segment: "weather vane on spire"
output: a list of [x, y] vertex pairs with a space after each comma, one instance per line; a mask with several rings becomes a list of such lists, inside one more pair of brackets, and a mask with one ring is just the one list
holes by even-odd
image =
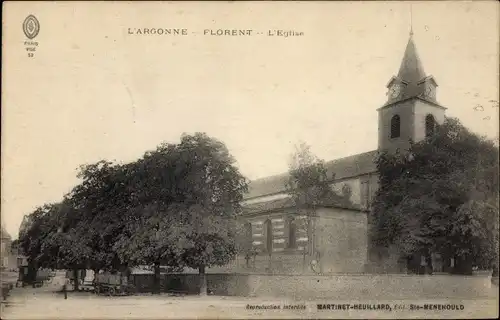
[[413, 34], [413, 29], [412, 14], [412, 5], [410, 2], [410, 36], [414, 35]]

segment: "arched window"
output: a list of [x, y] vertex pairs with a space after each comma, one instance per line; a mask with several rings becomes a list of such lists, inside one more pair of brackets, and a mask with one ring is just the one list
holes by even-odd
[[267, 219], [264, 225], [266, 236], [266, 251], [270, 253], [271, 251], [272, 253], [273, 235], [273, 230], [271, 220]]
[[396, 115], [391, 118], [390, 128], [391, 132], [390, 137], [392, 138], [396, 138], [400, 137], [400, 119], [399, 115]]
[[435, 124], [435, 120], [433, 116], [434, 115], [428, 114], [425, 119], [425, 133], [426, 137], [429, 137], [433, 135], [434, 134]]
[[297, 229], [296, 223], [294, 218], [290, 218], [288, 221], [288, 248], [296, 248], [296, 227]]

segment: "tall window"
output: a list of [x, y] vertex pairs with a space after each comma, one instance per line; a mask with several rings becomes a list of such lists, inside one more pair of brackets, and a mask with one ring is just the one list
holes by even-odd
[[428, 114], [425, 119], [425, 127], [426, 133], [425, 131], [426, 137], [429, 137], [433, 135], [434, 134], [435, 124], [435, 120], [433, 116], [434, 115]]
[[396, 138], [400, 137], [400, 119], [399, 115], [396, 115], [391, 118], [390, 128], [391, 132], [390, 137], [392, 138]]
[[296, 223], [294, 218], [290, 218], [288, 221], [288, 248], [296, 248]]
[[271, 251], [272, 253], [273, 235], [273, 230], [271, 220], [267, 219], [264, 225], [266, 236], [266, 251], [270, 253]]

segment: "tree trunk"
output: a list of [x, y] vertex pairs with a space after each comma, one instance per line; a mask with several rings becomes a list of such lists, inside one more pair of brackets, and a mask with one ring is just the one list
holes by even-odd
[[96, 269], [92, 269], [94, 273], [94, 277], [93, 282], [95, 283], [97, 279], [97, 276], [99, 272], [99, 269], [95, 268]]
[[74, 291], [78, 291], [79, 289], [79, 273], [77, 268], [74, 268], [73, 270], [74, 286]]
[[29, 284], [33, 284], [35, 282], [36, 278], [37, 271], [36, 264], [33, 262], [29, 261], [28, 263], [27, 272], [25, 279], [25, 283]]
[[324, 273], [324, 266], [321, 252], [319, 250], [317, 253], [317, 259], [319, 266], [319, 273], [322, 274]]
[[306, 273], [308, 270], [307, 265], [307, 261], [306, 257], [307, 255], [311, 255], [311, 250], [312, 246], [311, 245], [312, 241], [311, 234], [311, 221], [310, 212], [307, 212], [307, 223], [306, 228], [307, 242], [303, 249], [303, 258], [302, 265], [303, 273]]
[[199, 267], [200, 283], [200, 296], [206, 296], [207, 294], [207, 281], [205, 271], [205, 266], [203, 265]]
[[303, 256], [302, 267], [303, 273], [306, 273], [306, 249], [304, 246], [303, 251]]
[[431, 274], [431, 276], [434, 272], [434, 266], [432, 258], [432, 253], [428, 253], [427, 255], [428, 263], [428, 274]]
[[269, 253], [268, 259], [268, 263], [267, 270], [266, 268], [267, 273], [272, 274], [273, 272], [273, 266], [272, 255], [273, 254]]
[[159, 294], [160, 292], [160, 266], [157, 262], [154, 266], [154, 281], [153, 290], [153, 294]]
[[310, 255], [313, 259], [314, 258], [316, 249], [315, 232], [316, 234], [315, 222], [313, 219], [313, 214], [315, 214], [316, 210], [315, 208], [309, 215], [309, 230], [308, 239], [310, 239], [310, 250], [309, 248]]

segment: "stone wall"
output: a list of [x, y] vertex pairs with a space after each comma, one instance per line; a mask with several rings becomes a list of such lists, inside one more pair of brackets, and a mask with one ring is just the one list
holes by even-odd
[[253, 256], [249, 259], [248, 264], [244, 256], [238, 256], [228, 265], [220, 267], [212, 267], [207, 269], [207, 273], [257, 273], [262, 274], [266, 273], [275, 274], [291, 274], [314, 273], [310, 268], [310, 261], [314, 258], [312, 257], [296, 251], [285, 252], [275, 253], [271, 255], [263, 254]]
[[[497, 287], [491, 285], [491, 274], [485, 274], [470, 276], [446, 275], [406, 275], [396, 274], [374, 275], [363, 274], [313, 275], [280, 275], [258, 274], [207, 274], [208, 290], [215, 295], [238, 296], [253, 296], [274, 298], [307, 299], [335, 299], [339, 300], [388, 299], [420, 299], [425, 298], [470, 299], [491, 296]], [[184, 292], [190, 294], [196, 294], [199, 290], [199, 279], [197, 274], [172, 274], [168, 275], [162, 275], [161, 284], [162, 291]], [[151, 291], [152, 287], [152, 275], [135, 275], [134, 283], [140, 292]]]
[[481, 297], [492, 293], [491, 276], [461, 276], [443, 275], [421, 276], [413, 275], [388, 274], [384, 275], [327, 275], [323, 276], [317, 275], [284, 275], [280, 276], [260, 275], [252, 275], [249, 279], [249, 292], [250, 296], [274, 297], [288, 297], [298, 299], [322, 299], [326, 298], [339, 299], [389, 299], [443, 297], [450, 298], [466, 298]]
[[315, 228], [315, 246], [321, 257], [319, 260], [321, 273], [356, 272], [363, 272], [368, 259], [368, 235], [367, 218], [366, 213], [357, 211], [332, 208], [322, 208], [317, 211], [318, 216]]
[[[214, 294], [224, 296], [248, 296], [250, 287], [248, 285], [250, 275], [240, 274], [224, 274], [206, 274], [208, 290]], [[188, 294], [198, 294], [200, 289], [200, 280], [198, 274], [160, 274], [160, 292], [164, 292]], [[134, 285], [137, 293], [152, 292], [154, 287], [154, 275], [150, 274], [137, 274], [131, 276], [129, 282]]]
[[369, 253], [370, 257], [364, 271], [368, 273], [385, 274], [403, 273], [406, 274], [407, 270], [406, 261], [401, 260], [399, 252], [397, 248], [393, 246], [388, 248], [382, 247], [376, 247], [369, 243]]
[[[290, 212], [275, 212], [249, 217], [247, 221], [251, 224], [251, 238], [247, 241], [252, 241], [256, 256], [251, 256], [247, 264], [244, 256], [240, 256], [226, 266], [219, 268], [214, 268], [220, 272], [245, 272], [278, 273], [290, 274], [314, 272], [328, 273], [337, 272], [363, 272], [367, 262], [368, 240], [367, 214], [363, 211], [324, 207], [317, 209], [310, 228], [306, 214], [294, 214]], [[310, 263], [313, 259], [319, 262], [318, 270], [311, 270]], [[295, 224], [295, 230], [292, 234], [290, 230], [291, 220]], [[265, 248], [272, 241], [271, 251]], [[265, 228], [267, 222], [271, 224]], [[271, 234], [271, 239], [267, 238]]]
[[296, 246], [294, 249], [300, 251], [308, 246], [308, 241], [307, 226], [305, 214], [296, 214], [293, 209], [282, 209], [282, 210], [260, 214], [246, 219], [251, 224], [252, 242], [252, 248], [262, 255], [266, 255], [278, 253], [286, 251], [290, 249], [289, 236], [289, 224], [292, 217], [296, 227], [295, 240]]

